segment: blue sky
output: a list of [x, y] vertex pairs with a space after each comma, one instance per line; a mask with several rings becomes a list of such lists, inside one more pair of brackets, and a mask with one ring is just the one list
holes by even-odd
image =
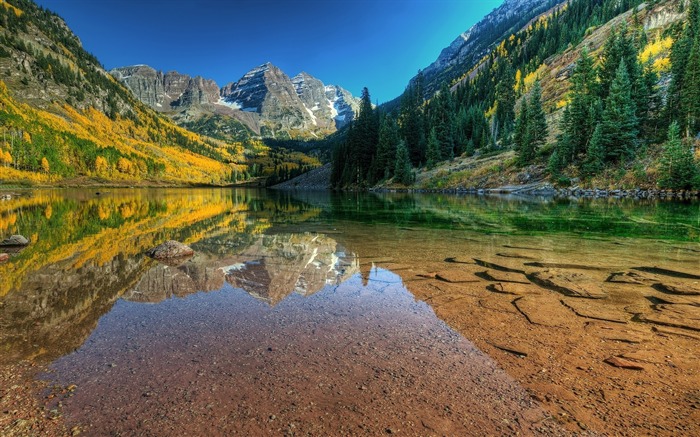
[[237, 80], [251, 68], [270, 61], [291, 76], [304, 71], [327, 83], [338, 84], [358, 96], [363, 86], [368, 87], [374, 101], [383, 102], [399, 96], [411, 77], [434, 61], [442, 49], [503, 1], [501, 0], [308, 0], [285, 1], [271, 0], [194, 1], [171, 0], [36, 0], [39, 4], [59, 14], [81, 39], [86, 49], [98, 57], [107, 69], [126, 65], [147, 64], [159, 70], [176, 70], [182, 73], [214, 79], [220, 86]]

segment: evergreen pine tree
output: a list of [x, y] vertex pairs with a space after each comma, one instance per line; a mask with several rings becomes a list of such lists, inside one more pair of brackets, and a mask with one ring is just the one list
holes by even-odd
[[534, 154], [538, 148], [543, 146], [545, 144], [548, 133], [548, 129], [545, 115], [542, 104], [542, 91], [540, 82], [536, 81], [530, 96], [529, 107], [529, 118], [527, 126], [528, 135], [527, 135], [531, 143], [531, 152], [530, 159], [534, 158]]
[[514, 148], [518, 155], [518, 160], [522, 165], [526, 162], [523, 156], [528, 144], [530, 140], [528, 136], [528, 125], [530, 121], [529, 106], [527, 99], [523, 99], [520, 111], [517, 116], [514, 131]]
[[561, 124], [562, 133], [557, 144], [558, 154], [557, 161], [565, 166], [573, 162], [588, 150], [588, 146], [594, 130], [599, 120], [599, 87], [596, 68], [594, 67], [593, 60], [584, 48], [571, 77], [571, 84], [570, 103], [566, 108]]
[[497, 139], [507, 139], [512, 132], [515, 119], [515, 108], [514, 73], [510, 64], [505, 69], [503, 74], [498, 78], [498, 82], [496, 86], [496, 111], [494, 125], [494, 136]]
[[601, 124], [598, 124], [595, 129], [591, 140], [583, 167], [583, 173], [588, 176], [593, 176], [601, 172], [603, 168], [605, 159], [606, 157], [603, 142], [602, 128]]
[[386, 116], [382, 121], [379, 134], [379, 141], [377, 146], [376, 165], [376, 169], [377, 173], [374, 175], [376, 180], [387, 179], [392, 176], [395, 166], [396, 147], [399, 141], [398, 128], [395, 120], [390, 116]]
[[441, 89], [435, 100], [436, 112], [433, 126], [436, 128], [436, 132], [440, 147], [441, 160], [453, 159], [454, 155], [454, 118], [455, 108], [452, 93], [446, 82], [443, 82]]
[[700, 130], [700, 31], [695, 36], [693, 44], [687, 62], [684, 78], [684, 85], [681, 91], [681, 103], [686, 129], [686, 136], [695, 137]]
[[404, 140], [401, 140], [397, 146], [395, 167], [394, 170], [394, 181], [406, 185], [412, 184], [413, 180], [410, 157], [408, 149]]
[[631, 96], [631, 86], [624, 61], [621, 61], [611, 86], [609, 95], [605, 102], [605, 108], [602, 115], [601, 129], [602, 141], [607, 160], [622, 160], [631, 155], [637, 146], [638, 130], [638, 125], [635, 113], [635, 106]]
[[435, 167], [437, 163], [441, 161], [441, 145], [437, 137], [436, 129], [433, 127], [430, 132], [428, 140], [427, 151], [427, 157], [426, 155], [427, 162], [426, 164], [429, 169], [431, 169]]
[[673, 122], [669, 128], [667, 141], [664, 146], [661, 158], [660, 178], [659, 184], [662, 188], [679, 189], [686, 189], [691, 188], [697, 181], [698, 169], [690, 146], [683, 143], [680, 137], [680, 130], [678, 122]]
[[672, 47], [670, 56], [671, 64], [672, 80], [669, 88], [666, 109], [667, 117], [669, 121], [677, 120], [681, 123], [680, 127], [687, 132], [688, 112], [684, 107], [688, 100], [682, 96], [687, 91], [686, 76], [686, 72], [694, 44], [700, 33], [700, 0], [691, 0], [688, 10], [685, 26], [681, 34], [675, 41]]
[[426, 146], [426, 137], [425, 128], [426, 122], [424, 114], [423, 77], [422, 73], [419, 73], [414, 84], [409, 86], [402, 96], [400, 121], [401, 127], [401, 136], [405, 139], [413, 165], [418, 165], [425, 160]]

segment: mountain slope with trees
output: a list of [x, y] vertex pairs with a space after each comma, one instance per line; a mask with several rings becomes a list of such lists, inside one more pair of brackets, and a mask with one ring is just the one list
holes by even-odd
[[58, 183], [81, 184], [85, 183], [152, 184], [227, 184], [252, 179], [287, 176], [318, 166], [319, 162], [300, 153], [272, 149], [258, 140], [247, 138], [241, 141], [232, 141], [224, 137], [218, 139], [197, 134], [177, 126], [136, 99], [131, 92], [106, 72], [95, 57], [83, 49], [79, 40], [60, 17], [28, 0], [0, 0], [0, 136], [0, 182], [53, 184]]
[[[660, 0], [643, 3], [637, 0], [572, 0], [541, 15], [493, 45], [493, 49], [459, 78], [441, 83], [440, 90], [425, 100], [425, 78], [420, 75], [407, 87], [398, 108], [386, 107], [360, 115], [352, 130], [368, 129], [367, 134], [358, 132], [339, 149], [332, 181], [334, 187], [369, 187], [379, 185], [410, 185], [415, 178], [420, 188], [448, 188], [504, 185], [521, 182], [534, 174], [546, 176], [555, 183], [600, 186], [637, 186], [671, 188], [698, 187], [697, 168], [693, 155], [698, 130], [700, 72], [699, 13], [698, 0]], [[396, 169], [407, 169], [402, 148], [406, 148], [413, 175], [402, 170], [396, 178]], [[498, 165], [493, 165], [489, 157], [501, 155]], [[359, 119], [376, 120], [362, 128]], [[674, 168], [682, 160], [684, 171]], [[488, 168], [479, 167], [481, 162], [488, 162]], [[374, 141], [378, 123], [382, 127]], [[365, 137], [371, 144], [359, 141]]]

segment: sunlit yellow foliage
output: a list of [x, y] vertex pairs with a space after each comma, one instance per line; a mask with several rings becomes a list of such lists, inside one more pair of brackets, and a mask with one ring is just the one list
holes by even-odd
[[100, 220], [104, 220], [108, 219], [111, 215], [111, 210], [105, 205], [100, 204], [102, 205], [99, 205], [97, 210]]
[[507, 57], [508, 53], [508, 52], [505, 46], [507, 40], [503, 39], [497, 48], [496, 51], [497, 55], [501, 57]]
[[45, 219], [49, 219], [52, 217], [53, 211], [52, 207], [49, 203], [45, 209], [44, 212], [44, 216], [47, 218]]
[[558, 109], [560, 109], [568, 105], [569, 104], [569, 100], [565, 98], [558, 101], [557, 100], [556, 107]]
[[26, 143], [30, 143], [31, 145], [32, 140], [30, 134], [26, 131], [24, 131], [22, 136], [22, 140]]
[[498, 105], [497, 102], [494, 102], [494, 105], [485, 112], [485, 116], [488, 120], [488, 118], [492, 118], [495, 114], [497, 110]]
[[98, 156], [95, 161], [95, 170], [98, 174], [102, 174], [107, 171], [108, 167], [108, 163], [105, 158], [101, 157], [103, 156]]
[[[130, 119], [118, 117], [114, 121], [92, 107], [82, 112], [68, 105], [51, 105], [46, 110], [33, 108], [25, 104], [16, 102], [9, 94], [5, 83], [0, 80], [0, 98], [4, 104], [1, 110], [15, 116], [14, 120], [22, 120], [9, 128], [23, 131], [26, 143], [30, 141], [32, 134], [40, 133], [45, 140], [52, 141], [59, 150], [66, 149], [67, 153], [59, 155], [65, 164], [74, 168], [82, 168], [89, 172], [93, 171], [109, 179], [138, 181], [148, 176], [147, 158], [166, 169], [157, 176], [159, 181], [171, 183], [191, 182], [220, 184], [225, 182], [234, 168], [230, 165], [189, 151], [175, 144], [173, 139], [178, 135], [198, 147], [214, 151], [230, 162], [246, 163], [242, 145], [231, 146], [217, 140], [207, 139], [178, 127], [168, 121], [161, 119], [139, 107], [135, 108], [136, 116], [141, 122], [137, 125]], [[67, 151], [61, 132], [69, 133], [82, 140], [86, 140], [100, 147], [114, 146], [131, 164], [111, 172], [109, 164], [105, 161], [85, 163], [76, 162], [74, 156]], [[47, 174], [4, 168], [0, 174], [0, 179], [36, 183], [44, 183], [52, 181]], [[6, 158], [5, 152], [0, 153], [4, 165]]]
[[7, 9], [13, 11], [17, 17], [21, 16], [24, 12], [20, 9], [8, 3], [4, 0], [0, 0], [0, 5], [1, 5]]
[[5, 152], [0, 153], [0, 163], [5, 164], [3, 165], [7, 166], [13, 163], [13, 159], [9, 151], [10, 150], [3, 151]]
[[523, 92], [528, 93], [532, 88], [536, 81], [540, 79], [546, 70], [546, 64], [541, 64], [536, 70], [526, 75], [523, 81], [524, 83], [524, 88]]
[[17, 213], [13, 213], [6, 216], [0, 215], [0, 230], [5, 230], [9, 229], [13, 226], [15, 225], [17, 218]]
[[20, 170], [17, 170], [11, 167], [0, 167], [0, 180], [11, 181], [35, 183], [47, 183], [52, 180], [49, 175], [43, 173], [39, 173]]
[[671, 48], [673, 44], [673, 38], [669, 36], [670, 37], [662, 38], [658, 35], [654, 40], [649, 42], [639, 55], [639, 60], [645, 64], [651, 60], [663, 55], [665, 58], [670, 52]]
[[42, 170], [46, 173], [48, 173], [50, 172], [50, 168], [49, 163], [46, 157], [42, 157], [41, 162], [41, 166]]
[[120, 206], [119, 208], [119, 212], [122, 218], [127, 219], [133, 216], [135, 212], [135, 209], [136, 205], [132, 202], [128, 202], [130, 203], [125, 203]]
[[519, 92], [521, 86], [522, 76], [522, 72], [519, 68], [516, 72], [515, 76], [515, 80], [514, 89], [516, 93]]
[[133, 167], [132, 163], [128, 159], [121, 157], [120, 157], [117, 162], [117, 170], [123, 173], [132, 174], [133, 174]]
[[653, 64], [653, 68], [655, 72], [660, 73], [668, 72], [670, 70], [671, 66], [671, 62], [669, 57], [663, 57], [655, 60]]

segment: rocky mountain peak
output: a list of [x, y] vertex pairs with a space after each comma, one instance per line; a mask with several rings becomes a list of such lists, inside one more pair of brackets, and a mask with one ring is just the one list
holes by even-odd
[[115, 78], [127, 86], [137, 98], [158, 111], [167, 111], [178, 108], [217, 102], [219, 98], [219, 87], [215, 82], [198, 76], [194, 78], [176, 71], [171, 71], [164, 73], [146, 65], [136, 65], [134, 66], [116, 68], [110, 71]]
[[187, 120], [207, 112], [231, 117], [243, 123], [255, 133], [260, 135], [279, 138], [305, 136], [317, 137], [327, 135], [341, 128], [354, 119], [355, 114], [359, 109], [359, 100], [343, 89], [334, 85], [326, 85], [320, 80], [305, 72], [290, 78], [278, 67], [268, 62], [249, 70], [237, 81], [229, 83], [221, 88], [213, 81], [198, 76], [194, 78], [174, 71], [163, 73], [145, 65], [117, 68], [111, 71], [112, 75], [127, 86], [137, 98], [157, 110], [173, 115], [177, 121], [181, 119]]

